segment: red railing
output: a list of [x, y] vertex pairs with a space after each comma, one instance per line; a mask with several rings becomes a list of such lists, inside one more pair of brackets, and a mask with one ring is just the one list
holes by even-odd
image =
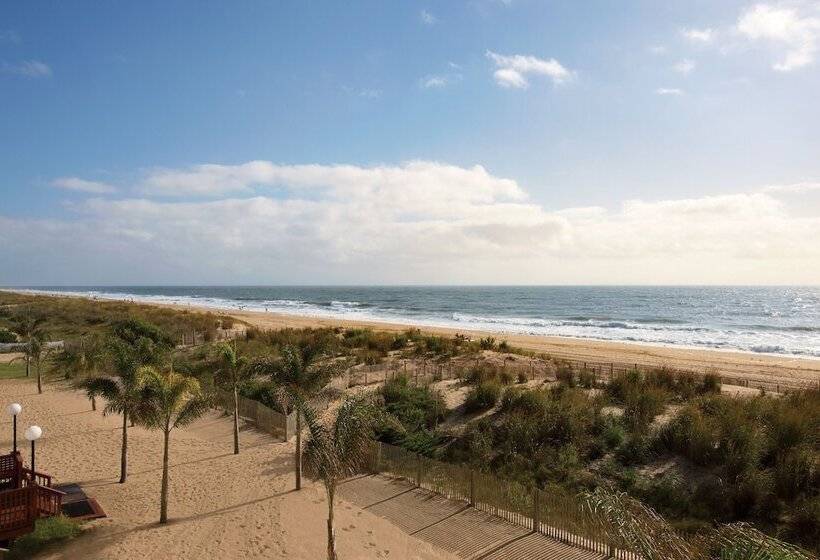
[[52, 476], [22, 467], [22, 460], [19, 452], [0, 456], [0, 483], [4, 489], [0, 492], [0, 540], [6, 540], [18, 537], [33, 530], [35, 522], [38, 518], [59, 515], [61, 511], [63, 492], [51, 488]]

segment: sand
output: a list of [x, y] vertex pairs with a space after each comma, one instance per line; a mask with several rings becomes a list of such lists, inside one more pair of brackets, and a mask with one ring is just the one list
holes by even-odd
[[[90, 411], [90, 403], [79, 394], [58, 385], [47, 385], [43, 395], [37, 395], [34, 383], [20, 379], [0, 381], [0, 404], [18, 401], [24, 406], [19, 429], [36, 422], [45, 432], [37, 447], [37, 470], [53, 474], [56, 483], [79, 483], [105, 509], [109, 519], [93, 521], [78, 539], [42, 557], [52, 559], [122, 560], [149, 558], [153, 560], [275, 558], [315, 560], [325, 557], [326, 502], [322, 487], [310, 483], [300, 492], [293, 491], [292, 458], [294, 445], [282, 443], [245, 425], [242, 432], [243, 449], [239, 457], [232, 454], [231, 420], [216, 412], [172, 434], [170, 524], [158, 525], [162, 445], [161, 434], [136, 427], [129, 431], [129, 480], [119, 485], [120, 418]], [[409, 535], [387, 521], [344, 501], [336, 507], [338, 549], [343, 560], [357, 560], [381, 558], [430, 560], [455, 558]], [[11, 449], [11, 421], [2, 419], [0, 448]], [[24, 449], [24, 459], [29, 460], [28, 448]]]

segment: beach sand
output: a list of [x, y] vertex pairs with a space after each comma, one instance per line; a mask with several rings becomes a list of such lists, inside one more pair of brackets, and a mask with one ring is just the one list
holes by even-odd
[[[323, 488], [311, 483], [300, 492], [293, 491], [292, 457], [294, 444], [284, 444], [247, 426], [242, 431], [243, 450], [239, 456], [232, 455], [231, 420], [215, 411], [189, 427], [172, 432], [171, 463], [170, 524], [158, 525], [162, 450], [162, 434], [136, 427], [129, 430], [129, 478], [125, 484], [118, 484], [121, 434], [120, 417], [91, 411], [89, 402], [78, 393], [57, 385], [46, 385], [44, 394], [38, 396], [35, 384], [27, 380], [0, 380], [0, 403], [20, 402], [23, 406], [20, 430], [34, 422], [43, 428], [44, 435], [37, 445], [37, 470], [54, 475], [56, 484], [77, 482], [96, 499], [110, 517], [92, 522], [79, 538], [43, 556], [48, 559], [119, 560], [147, 558], [151, 560], [277, 558], [300, 560], [315, 560], [326, 557], [326, 506]], [[380, 517], [342, 501], [336, 507], [338, 549], [341, 557], [350, 560], [383, 558], [429, 560], [454, 558], [409, 535]], [[11, 422], [3, 417], [0, 449], [11, 449]], [[22, 448], [25, 462], [29, 460], [28, 447]]]
[[[424, 332], [451, 336], [460, 333], [476, 339], [481, 337], [494, 336], [498, 341], [505, 340], [513, 346], [561, 358], [601, 363], [636, 364], [643, 366], [663, 366], [700, 372], [714, 371], [725, 377], [732, 377], [781, 383], [788, 388], [820, 383], [820, 360], [745, 352], [690, 348], [545, 336], [495, 333], [479, 331], [424, 326], [419, 328]], [[260, 312], [230, 310], [221, 312], [263, 329], [275, 329], [287, 327], [315, 327], [324, 326], [365, 327], [389, 331], [405, 331], [412, 325], [379, 322], [330, 319]], [[209, 309], [182, 305], [171, 305], [179, 309], [213, 311]]]

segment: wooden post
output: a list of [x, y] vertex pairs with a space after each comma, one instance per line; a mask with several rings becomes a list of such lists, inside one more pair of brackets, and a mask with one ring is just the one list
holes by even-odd
[[469, 504], [471, 507], [475, 507], [475, 473], [473, 469], [470, 469], [469, 488]]
[[540, 493], [538, 487], [533, 487], [533, 510], [532, 514], [533, 526], [532, 531], [538, 533], [536, 532], [540, 532]]

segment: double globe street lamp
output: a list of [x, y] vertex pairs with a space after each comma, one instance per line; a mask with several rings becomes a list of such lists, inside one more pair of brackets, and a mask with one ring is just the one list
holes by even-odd
[[[36, 482], [35, 467], [35, 443], [42, 435], [42, 430], [39, 426], [34, 425], [27, 427], [24, 432], [24, 436], [31, 444], [31, 472], [32, 482]], [[17, 454], [17, 417], [22, 411], [22, 406], [18, 403], [11, 403], [6, 408], [6, 412], [13, 417], [13, 454]]]

